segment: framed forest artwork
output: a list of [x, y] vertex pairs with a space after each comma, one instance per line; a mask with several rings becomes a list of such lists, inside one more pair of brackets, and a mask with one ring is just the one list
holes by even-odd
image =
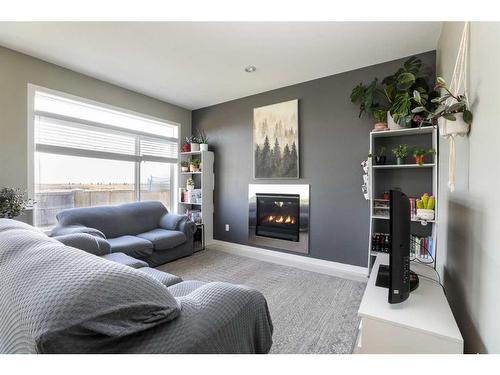
[[254, 159], [254, 179], [261, 179], [299, 178], [298, 121], [298, 99], [261, 107], [254, 109], [254, 127], [253, 131]]

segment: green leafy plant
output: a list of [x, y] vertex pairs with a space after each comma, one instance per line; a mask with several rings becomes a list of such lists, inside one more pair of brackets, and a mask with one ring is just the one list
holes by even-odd
[[27, 206], [33, 203], [32, 199], [27, 198], [26, 193], [16, 188], [12, 188], [4, 187], [0, 189], [0, 218], [7, 218], [11, 219], [20, 215], [24, 212]]
[[387, 121], [387, 111], [385, 110], [375, 110], [373, 113], [374, 118], [377, 124], [378, 123], [386, 123]]
[[190, 162], [190, 164], [194, 166], [195, 168], [199, 168], [201, 164], [201, 160], [199, 159], [192, 159]]
[[181, 163], [181, 167], [189, 167], [189, 162], [185, 161], [182, 161]]
[[193, 178], [189, 177], [186, 181], [186, 186], [194, 186], [195, 184]]
[[419, 58], [412, 56], [394, 74], [383, 79], [382, 84], [386, 86], [384, 91], [387, 99], [391, 105], [389, 111], [395, 122], [402, 126], [411, 126], [414, 121], [420, 126], [422, 122], [415, 121], [413, 109], [421, 105], [414, 100], [414, 93], [418, 92], [420, 96], [425, 102], [428, 110], [432, 111], [436, 105], [431, 100], [440, 94], [436, 91], [430, 89], [428, 84], [427, 79], [431, 72], [429, 68], [423, 64]]
[[189, 136], [187, 137], [186, 138], [186, 142], [189, 143], [200, 143], [197, 137], [195, 136]]
[[396, 158], [401, 159], [405, 159], [408, 155], [408, 145], [405, 144], [401, 144], [392, 149], [392, 152]]
[[386, 151], [386, 148], [384, 147], [380, 147], [375, 154], [370, 153], [369, 152], [368, 157], [371, 157], [370, 158], [374, 156], [379, 157], [384, 156]]
[[208, 137], [207, 137], [205, 132], [201, 129], [199, 129], [198, 132], [197, 140], [198, 140], [200, 144], [208, 144]]
[[386, 112], [388, 108], [383, 106], [384, 101], [385, 101], [383, 88], [381, 86], [377, 78], [375, 78], [370, 84], [366, 85], [360, 83], [356, 86], [353, 89], [350, 96], [351, 102], [359, 105], [360, 110], [359, 113], [360, 118], [364, 113], [373, 114], [377, 122], [386, 122], [384, 121], [378, 121], [376, 116], [381, 117], [380, 112]]
[[416, 157], [420, 156], [424, 156], [428, 154], [435, 154], [435, 150], [433, 149], [427, 149], [414, 147], [413, 150], [413, 156]]
[[[421, 122], [436, 125], [439, 118], [442, 117], [450, 121], [456, 121], [456, 115], [462, 113], [464, 122], [471, 126], [472, 123], [473, 115], [467, 105], [467, 99], [465, 95], [456, 95], [452, 94], [444, 79], [438, 76], [435, 88], [444, 90], [444, 94], [431, 99], [432, 103], [436, 104], [436, 108], [429, 109], [427, 105], [427, 100], [418, 91], [414, 91], [413, 96], [415, 102], [419, 104], [419, 105], [411, 111], [423, 121]], [[446, 104], [446, 101], [450, 99], [451, 104]]]

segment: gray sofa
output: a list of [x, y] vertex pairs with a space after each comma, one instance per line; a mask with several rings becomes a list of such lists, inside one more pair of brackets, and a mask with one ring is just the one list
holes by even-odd
[[268, 353], [272, 344], [272, 325], [265, 298], [258, 291], [242, 286], [216, 282], [184, 281], [168, 287], [146, 273], [63, 244], [26, 224], [8, 219], [0, 219], [0, 353]]
[[102, 206], [83, 208], [76, 208], [64, 210], [57, 214], [58, 225], [53, 229], [51, 236], [58, 237], [76, 233], [87, 233], [97, 238], [104, 252], [112, 253], [119, 252], [124, 253], [132, 257], [146, 261], [151, 266], [157, 266], [172, 260], [193, 254], [193, 235], [196, 230], [195, 224], [184, 215], [178, 215], [169, 213], [163, 204], [157, 201], [146, 201], [112, 206]]

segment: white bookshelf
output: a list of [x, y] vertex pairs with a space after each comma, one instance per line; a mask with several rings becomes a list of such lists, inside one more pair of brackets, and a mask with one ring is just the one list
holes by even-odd
[[[200, 210], [205, 232], [205, 241], [206, 245], [210, 244], [213, 240], [213, 215], [214, 211], [213, 194], [215, 184], [214, 167], [214, 153], [210, 151], [196, 151], [192, 152], [181, 152], [179, 159], [179, 171], [181, 171], [180, 162], [187, 161], [197, 158], [201, 160], [201, 172], [179, 172], [178, 197], [177, 196], [178, 208], [178, 213], [182, 214], [189, 210]], [[187, 178], [192, 177], [195, 182], [195, 189], [201, 189], [201, 202], [183, 202], [180, 189], [185, 189]]]
[[[396, 139], [388, 139], [394, 137], [404, 137], [411, 136], [411, 138], [404, 138], [405, 140], [401, 142], [409, 145], [409, 150], [410, 154], [407, 160], [407, 164], [397, 165], [398, 164], [375, 165], [372, 157], [368, 161], [369, 180], [368, 184], [370, 208], [369, 214], [370, 220], [370, 231], [368, 241], [368, 266], [370, 270], [373, 263], [374, 259], [380, 252], [372, 251], [372, 237], [380, 222], [384, 223], [388, 226], [389, 215], [374, 214], [374, 201], [380, 200], [381, 196], [376, 196], [380, 191], [379, 186], [384, 183], [384, 179], [379, 177], [379, 173], [391, 174], [385, 180], [389, 180], [393, 186], [384, 186], [383, 190], [388, 190], [393, 187], [402, 187], [397, 185], [399, 180], [404, 183], [403, 177], [399, 176], [403, 173], [419, 173], [412, 171], [425, 170], [425, 177], [432, 179], [426, 183], [432, 187], [432, 193], [436, 199], [435, 214], [435, 219], [426, 221], [415, 218], [412, 218], [412, 233], [416, 226], [421, 226], [429, 228], [430, 235], [433, 239], [433, 245], [434, 259], [438, 254], [437, 243], [438, 192], [438, 130], [433, 127], [423, 127], [388, 131], [374, 132], [370, 132], [370, 153], [374, 156], [381, 142], [385, 142], [384, 138], [395, 143]], [[433, 148], [437, 153], [431, 158], [434, 161], [421, 165], [414, 164], [414, 160], [411, 154], [412, 140], [418, 140], [418, 136], [427, 135], [431, 140], [426, 148]], [[386, 153], [390, 161], [391, 149], [387, 148]], [[377, 210], [383, 210], [383, 208], [377, 207]], [[423, 191], [419, 194], [421, 195], [426, 191]]]

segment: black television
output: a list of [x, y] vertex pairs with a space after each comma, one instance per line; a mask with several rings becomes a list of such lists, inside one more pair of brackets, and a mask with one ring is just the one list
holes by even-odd
[[381, 265], [377, 277], [377, 286], [389, 287], [388, 302], [392, 304], [400, 303], [408, 299], [410, 292], [417, 288], [418, 284], [418, 276], [410, 270], [410, 232], [411, 224], [410, 203], [408, 197], [402, 192], [398, 190], [390, 190], [390, 220], [389, 225], [390, 243], [389, 266]]

